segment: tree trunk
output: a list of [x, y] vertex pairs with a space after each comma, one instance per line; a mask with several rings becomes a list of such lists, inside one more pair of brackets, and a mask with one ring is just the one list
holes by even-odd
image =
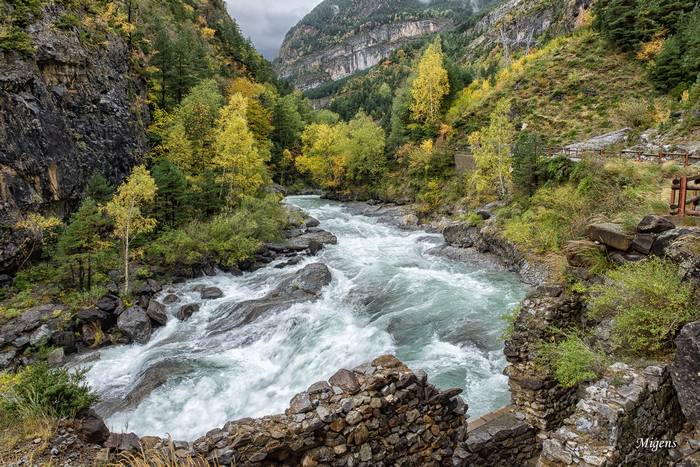
[[124, 262], [124, 275], [125, 279], [124, 288], [124, 295], [128, 294], [129, 286], [129, 228], [127, 223], [125, 239]]

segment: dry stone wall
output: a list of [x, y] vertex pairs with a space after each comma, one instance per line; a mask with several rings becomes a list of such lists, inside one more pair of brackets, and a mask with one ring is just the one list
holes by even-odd
[[584, 396], [577, 404], [577, 409], [556, 431], [546, 434], [542, 444], [542, 452], [537, 466], [545, 467], [574, 465], [587, 466], [654, 465], [666, 464], [675, 435], [681, 430], [684, 420], [667, 368], [658, 366], [650, 366], [642, 371], [634, 369], [625, 364], [617, 363], [611, 366], [606, 377], [587, 387], [584, 392]]
[[[222, 465], [331, 465], [336, 466], [451, 465], [455, 450], [466, 437], [465, 404], [459, 395], [462, 389], [441, 391], [428, 383], [425, 372], [413, 372], [393, 356], [383, 356], [352, 370], [340, 370], [327, 381], [318, 382], [293, 398], [284, 414], [255, 419], [244, 419], [227, 423], [223, 428], [214, 430], [180, 450], [183, 456], [198, 455]], [[141, 442], [147, 447], [164, 447], [168, 442], [145, 437]]]

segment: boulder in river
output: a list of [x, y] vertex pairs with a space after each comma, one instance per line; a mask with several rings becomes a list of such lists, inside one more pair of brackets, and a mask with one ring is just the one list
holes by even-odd
[[222, 290], [216, 287], [205, 287], [201, 292], [201, 298], [204, 300], [216, 299], [220, 298], [224, 295]]
[[150, 319], [144, 310], [138, 306], [134, 306], [124, 311], [119, 317], [117, 323], [118, 328], [133, 341], [140, 344], [145, 344], [149, 340], [151, 333], [151, 323]]
[[200, 308], [199, 304], [192, 303], [188, 304], [182, 306], [177, 313], [176, 316], [179, 320], [184, 321], [188, 320], [194, 313], [198, 312]]
[[285, 278], [270, 292], [262, 298], [231, 304], [223, 305], [229, 309], [220, 316], [210, 323], [208, 327], [211, 334], [219, 334], [238, 327], [244, 326], [268, 314], [284, 310], [295, 304], [316, 299], [321, 295], [322, 288], [330, 283], [332, 278], [330, 271], [327, 266], [321, 263], [315, 263], [306, 266], [293, 274]]
[[152, 298], [149, 303], [148, 307], [146, 310], [147, 315], [156, 323], [163, 326], [167, 323], [167, 317], [166, 308], [164, 304]]

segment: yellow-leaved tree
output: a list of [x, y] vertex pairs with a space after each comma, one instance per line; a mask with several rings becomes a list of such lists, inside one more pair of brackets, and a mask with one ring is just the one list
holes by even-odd
[[341, 186], [347, 169], [347, 156], [346, 152], [349, 146], [347, 139], [346, 124], [331, 125], [324, 123], [315, 123], [306, 127], [302, 135], [302, 154], [296, 158], [295, 164], [300, 173], [309, 175], [314, 182], [325, 188], [335, 189]]
[[107, 213], [114, 221], [114, 235], [123, 242], [124, 250], [124, 292], [128, 294], [129, 284], [130, 241], [135, 235], [151, 232], [156, 226], [156, 220], [148, 217], [142, 213], [142, 209], [153, 202], [157, 189], [156, 183], [144, 166], [136, 166], [129, 177], [118, 189], [115, 195], [105, 208]]
[[494, 110], [490, 116], [490, 121], [488, 126], [469, 135], [469, 139], [475, 164], [475, 170], [471, 175], [470, 180], [479, 197], [487, 197], [495, 195], [498, 199], [504, 199], [512, 189], [511, 146], [515, 136], [515, 129], [509, 118], [511, 106], [509, 100], [502, 99], [497, 102]]
[[444, 66], [444, 59], [440, 39], [438, 38], [426, 48], [419, 62], [416, 76], [412, 83], [411, 92], [412, 101], [410, 107], [412, 118], [417, 122], [435, 126], [439, 122], [443, 100], [448, 93], [450, 88], [447, 71]]
[[214, 156], [212, 162], [218, 173], [219, 182], [228, 188], [227, 202], [230, 207], [234, 207], [246, 196], [255, 194], [267, 182], [267, 175], [265, 161], [258, 153], [254, 136], [250, 130], [246, 119], [247, 105], [246, 97], [239, 93], [234, 93], [230, 98], [228, 104], [221, 111], [215, 136], [214, 147]]

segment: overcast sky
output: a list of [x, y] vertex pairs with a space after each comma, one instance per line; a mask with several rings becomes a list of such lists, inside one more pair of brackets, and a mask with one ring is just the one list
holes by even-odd
[[228, 10], [238, 23], [244, 35], [251, 38], [255, 46], [266, 58], [271, 59], [275, 58], [286, 32], [317, 5], [322, 0], [227, 0]]

